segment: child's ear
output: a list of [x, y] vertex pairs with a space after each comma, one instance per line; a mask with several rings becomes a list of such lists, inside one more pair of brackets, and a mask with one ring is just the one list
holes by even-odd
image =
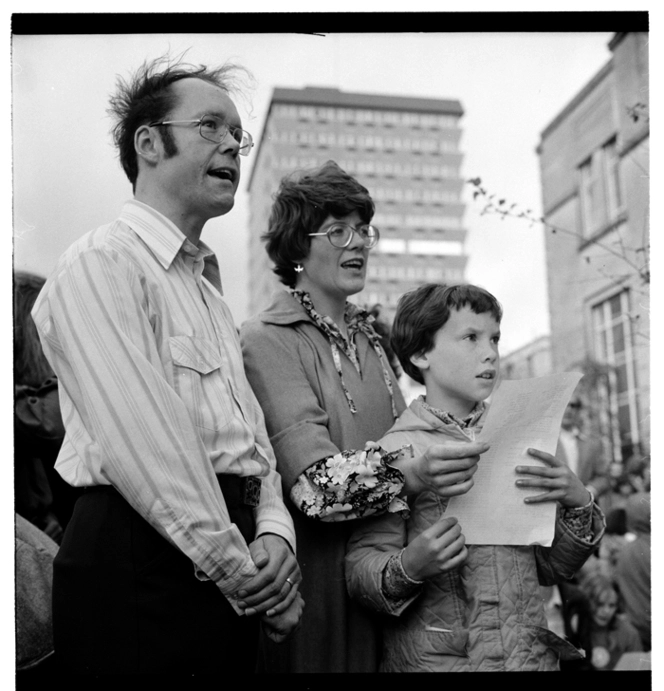
[[410, 357], [410, 362], [414, 365], [421, 370], [425, 370], [429, 368], [430, 364], [426, 353], [419, 353], [421, 354], [414, 355]]

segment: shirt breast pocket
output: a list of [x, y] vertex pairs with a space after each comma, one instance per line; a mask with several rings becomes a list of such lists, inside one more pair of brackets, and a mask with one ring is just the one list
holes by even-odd
[[192, 419], [197, 426], [211, 430], [221, 430], [229, 424], [233, 416], [232, 397], [225, 384], [222, 369], [222, 359], [217, 345], [208, 339], [186, 336], [170, 337], [168, 342], [173, 365], [173, 387], [186, 406]]

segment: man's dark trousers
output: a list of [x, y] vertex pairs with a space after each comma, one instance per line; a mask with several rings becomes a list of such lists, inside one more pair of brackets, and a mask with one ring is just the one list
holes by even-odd
[[[128, 674], [147, 673], [193, 675], [233, 671], [243, 675], [254, 672], [259, 624], [257, 617], [239, 617], [213, 582], [195, 578], [193, 563], [143, 519], [113, 487], [87, 488], [77, 503], [54, 564], [53, 604], [54, 644], [59, 664], [64, 671], [87, 674]], [[224, 492], [231, 518], [240, 528], [248, 542], [253, 541], [254, 527], [251, 508], [237, 505], [232, 496], [240, 491]]]

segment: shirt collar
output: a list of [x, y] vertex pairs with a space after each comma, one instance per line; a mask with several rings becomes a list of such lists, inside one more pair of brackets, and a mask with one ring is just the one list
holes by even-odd
[[220, 272], [217, 258], [213, 251], [201, 240], [197, 246], [192, 243], [172, 221], [152, 207], [135, 199], [126, 201], [118, 218], [132, 228], [148, 247], [165, 270], [169, 269], [177, 255], [181, 252], [194, 258], [202, 258], [205, 263], [205, 269], [203, 274], [222, 294]]

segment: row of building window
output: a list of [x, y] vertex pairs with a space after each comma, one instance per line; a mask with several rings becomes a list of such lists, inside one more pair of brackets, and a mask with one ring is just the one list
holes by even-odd
[[452, 229], [456, 230], [462, 228], [462, 219], [455, 216], [429, 215], [393, 214], [378, 212], [373, 219], [377, 227], [385, 229], [389, 228], [402, 229]]
[[372, 187], [371, 194], [375, 201], [384, 201], [418, 203], [447, 203], [454, 204], [460, 201], [458, 193], [447, 190], [424, 188], [377, 187]]
[[372, 264], [370, 263], [368, 267], [368, 279], [414, 281], [430, 282], [451, 281], [451, 280], [458, 281], [462, 279], [463, 275], [463, 271], [457, 268], [425, 267], [420, 266], [386, 265]]
[[284, 130], [280, 132], [273, 132], [270, 137], [277, 142], [301, 146], [336, 147], [347, 149], [377, 150], [386, 152], [399, 151], [434, 154], [458, 152], [457, 142], [439, 137], [422, 137], [366, 135], [359, 135], [322, 131], [318, 132], [310, 130]]
[[459, 241], [445, 240], [428, 240], [396, 238], [388, 238], [382, 237], [375, 249], [375, 251], [380, 254], [418, 255], [421, 256], [459, 256], [463, 255], [463, 243]]
[[424, 163], [415, 163], [393, 162], [377, 160], [364, 160], [360, 159], [352, 162], [357, 173], [382, 175], [388, 177], [405, 177], [413, 179], [447, 179], [458, 180], [459, 176], [459, 168], [447, 165]]
[[[443, 179], [455, 181], [459, 181], [459, 171], [458, 167], [448, 165], [429, 163], [393, 162], [380, 160], [360, 159], [341, 159], [337, 162], [343, 169], [352, 174], [376, 175], [388, 177], [416, 179], [427, 179], [438, 180]], [[312, 168], [320, 165], [323, 161], [321, 157], [310, 157], [284, 156], [279, 158], [279, 167], [286, 170], [296, 170], [306, 168]]]
[[331, 122], [388, 126], [400, 126], [436, 129], [445, 128], [457, 128], [459, 119], [459, 115], [408, 112], [403, 111], [317, 106], [279, 104], [275, 106], [275, 115], [291, 119], [297, 119], [305, 121]]

